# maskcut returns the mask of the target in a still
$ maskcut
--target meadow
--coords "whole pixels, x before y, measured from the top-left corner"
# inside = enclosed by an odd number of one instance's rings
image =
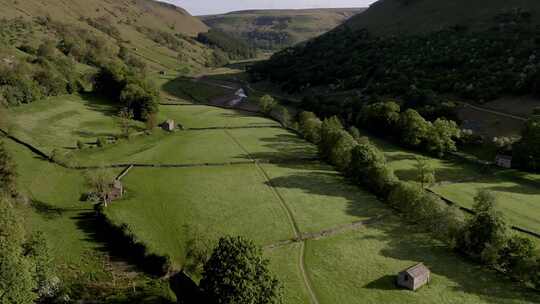
[[[161,106],[160,118],[172,118],[185,125],[186,130],[169,133],[156,129],[149,135],[142,135],[100,148],[88,148],[70,153],[80,164],[136,163],[159,164],[192,164],[190,168],[134,168],[122,180],[127,192],[121,200],[113,202],[105,211],[107,218],[116,225],[125,225],[151,253],[170,257],[174,270],[181,270],[185,264],[187,244],[195,230],[214,240],[225,234],[246,236],[265,248],[264,255],[270,259],[270,267],[284,284],[285,303],[298,304],[311,302],[306,276],[319,303],[357,303],[359,298],[368,303],[527,303],[539,301],[538,295],[516,287],[501,276],[470,263],[405,222],[371,194],[351,184],[331,167],[318,161],[316,147],[281,127],[272,120],[242,112],[199,105]],[[32,228],[43,230],[54,249],[54,259],[66,279],[84,278],[86,282],[108,282],[126,271],[114,270],[117,264],[109,262],[107,245],[94,230],[92,205],[78,201],[86,189],[84,171],[68,170],[38,158],[25,148],[8,141],[8,147],[17,160],[21,187],[32,199],[28,206],[20,206]],[[78,97],[69,97],[47,104],[39,103],[14,110],[14,133],[45,149],[70,148],[83,134],[117,133],[110,104],[98,103],[99,107]],[[430,159],[442,182],[433,189],[447,192],[443,195],[464,194],[456,199],[466,205],[470,192],[450,188],[468,183],[449,183],[477,177],[488,178],[471,165],[460,165],[458,161]],[[504,205],[504,214],[517,213],[511,220],[526,219],[521,214],[534,209],[534,184],[540,180],[536,175],[523,175],[518,178],[529,183],[517,182],[518,174],[500,171],[487,183],[514,180],[516,184],[501,185],[501,196],[512,192],[518,186],[527,188],[519,193],[522,206]],[[425,262],[433,272],[433,283],[417,292],[397,289],[393,283],[394,274],[416,262]],[[403,179],[413,179],[416,154],[393,146],[382,140],[373,139],[384,151],[393,169]],[[146,277],[140,274],[123,281],[146,282]],[[258,160],[262,163],[225,164],[229,162]],[[470,193],[480,185],[471,185]],[[215,167],[204,164],[224,163]],[[531,216],[530,225],[537,225]]]

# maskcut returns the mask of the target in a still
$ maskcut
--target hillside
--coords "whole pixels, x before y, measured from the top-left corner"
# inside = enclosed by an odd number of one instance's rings
[[[199,70],[213,61],[213,50],[199,43],[194,40],[198,33],[205,32],[209,29],[205,24],[182,9],[173,5],[147,0],[125,1],[112,1],[100,0],[90,1],[78,0],[70,1],[52,0],[44,2],[37,0],[14,1],[8,0],[0,0],[1,7],[0,18],[7,20],[2,30],[3,34],[9,45],[19,47],[24,44],[36,47],[44,40],[51,40],[56,41],[60,38],[57,31],[51,30],[49,22],[65,24],[70,29],[86,30],[104,39],[113,45],[124,45],[136,56],[154,70],[168,70],[189,72]]]
[[[320,35],[336,27],[352,16],[363,11],[363,8],[352,8],[350,9],[318,9],[296,10],[254,10],[233,12],[220,15],[201,16],[200,18],[210,27],[236,35],[245,39],[253,46],[263,49],[272,50],[284,48],[307,40]]]
[[[377,3],[339,28],[313,40],[305,45],[291,48],[276,54],[269,61],[258,64],[253,71],[255,78],[267,79],[280,84],[286,91],[303,93],[316,92],[359,90],[368,97],[386,96],[408,100],[413,107],[433,106],[441,103],[446,95],[454,96],[478,102],[484,102],[510,95],[538,94],[539,62],[536,51],[539,44],[537,22],[540,18],[539,4],[528,1],[512,1],[513,9],[508,9],[508,3],[501,1],[492,2],[482,10],[475,10],[468,5],[457,18],[457,7],[442,1],[409,1],[385,0]],[[428,28],[433,30],[420,35],[378,35],[383,32],[396,34],[402,30],[409,34],[420,34]],[[368,24],[368,30],[363,29],[362,24]],[[465,1],[455,1],[451,3],[465,3]]]
[[[523,8],[530,12],[535,23],[540,23],[540,2],[528,0],[477,0],[473,1],[461,0],[452,1],[436,0],[380,0],[374,4],[362,15],[351,18],[347,24],[354,29],[366,28],[377,34],[416,34],[439,30],[456,25],[466,26],[477,30],[481,30],[493,26],[493,17],[516,8]]]

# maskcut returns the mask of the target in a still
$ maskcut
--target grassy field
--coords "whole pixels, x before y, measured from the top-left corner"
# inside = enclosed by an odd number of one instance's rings
[[[253,164],[243,166],[228,166],[215,168],[165,169],[134,169],[124,180],[128,193],[126,199],[116,203],[106,210],[107,216],[117,223],[126,223],[141,241],[145,242],[153,252],[170,256],[177,267],[182,265],[185,256],[186,226],[202,225],[215,235],[242,235],[250,238],[262,245],[290,238],[293,236],[285,214],[274,194],[264,182],[263,178]]]
[[[417,180],[417,171],[416,167],[418,158],[426,158],[436,172],[436,177],[437,181],[457,181],[483,176],[485,173],[476,165],[453,160],[439,159],[418,152],[405,149],[398,146],[386,140],[364,133],[363,135],[368,136],[371,141],[385,154],[389,165],[395,172],[398,177],[403,180]]]
[[[230,89],[215,86],[195,81],[193,79],[182,77],[177,78],[164,84],[162,87],[165,92],[169,94],[180,98],[188,101],[204,103],[211,101],[213,99],[226,95],[230,95],[234,93],[234,91]]]
[[[265,250],[265,257],[271,260],[270,267],[271,271],[276,275],[281,282],[287,282],[284,285],[284,303],[310,303],[309,296],[305,288],[298,266],[298,262],[300,255],[300,244],[294,244],[288,246]]]
[[[97,224],[93,216],[93,205],[79,201],[81,194],[87,191],[82,172],[67,170],[39,159],[28,150],[8,140],[4,140],[6,146],[17,164],[19,191],[29,198],[28,204],[20,204],[16,207],[22,215],[27,229],[34,232],[42,231],[51,250],[55,274],[61,278],[63,286],[73,291],[70,296],[77,299],[88,298],[95,299],[113,295],[108,303],[122,303],[124,291],[137,297],[138,303],[159,303],[163,299],[171,299],[167,287],[167,283],[155,280],[141,272],[136,271],[136,267],[108,251],[108,244],[101,234],[97,232]],[[134,295],[131,288],[138,285],[138,290]]]
[[[270,178],[270,182],[274,185],[289,206],[298,224],[300,231],[304,233],[311,233],[358,221],[366,220],[379,215],[381,216],[389,212],[373,195],[363,191],[356,186],[348,184],[346,180],[329,166],[318,164],[298,164],[294,165],[262,165]]]
[[[305,242],[305,267],[320,303],[391,303],[532,303],[540,301],[540,296],[521,289],[496,274],[469,263],[426,235],[417,232],[369,193],[349,183],[331,167],[309,159],[317,157],[317,149],[271,120],[241,112],[198,105],[161,106],[160,121],[170,117],[188,128],[209,128],[230,127],[235,129],[190,130],[168,133],[156,129],[152,135],[142,135],[101,148],[88,148],[72,153],[78,162],[84,164],[118,163],[199,164],[190,168],[135,168],[122,180],[127,192],[124,198],[111,204],[105,211],[107,217],[118,225],[124,224],[154,253],[171,257],[175,269],[181,269],[185,262],[186,248],[192,229],[199,229],[211,239],[227,234],[245,236],[264,246],[294,238],[296,225],[299,235],[332,230],[360,221],[376,221],[352,231]],[[131,278],[107,258],[107,248],[95,234],[91,206],[78,201],[86,187],[82,172],[64,169],[37,158],[24,148],[8,142],[8,147],[17,161],[21,189],[34,200],[27,206],[21,206],[30,228],[43,230],[54,249],[55,262],[64,278],[93,283],[110,282],[112,277],[124,277],[123,282],[146,282],[147,278],[136,271]],[[63,97],[14,109],[12,132],[47,150],[73,147],[76,141],[114,133],[117,128],[111,115],[115,109],[106,103],[74,97]],[[540,229],[536,218],[540,176],[512,171],[501,171],[489,176],[474,166],[452,161],[430,159],[442,184],[435,186],[434,190],[468,207],[477,189],[486,187],[497,192],[501,199],[500,208],[511,221],[532,229]],[[309,294],[300,268],[302,243],[293,243],[282,247],[264,249],[264,253],[271,261],[271,268],[284,284],[286,304],[309,303]],[[416,262],[425,262],[433,272],[433,283],[417,292],[397,289],[392,282],[396,273]],[[402,179],[415,179],[415,159],[418,154],[398,148],[382,140],[372,139],[386,154],[390,165]],[[209,167],[202,164],[251,160],[280,161],[273,164],[246,164]],[[448,183],[477,177],[474,182]]]
[[[430,158],[429,162],[436,171],[437,184],[431,188],[436,193],[464,207],[472,208],[476,194],[481,190],[491,190],[498,196],[498,207],[510,224],[535,232],[540,233],[540,175],[522,173],[512,170],[506,170],[492,169],[488,172],[474,164],[458,161],[445,160]],[[423,155],[399,147],[379,138],[371,137],[369,138],[384,152],[390,165],[395,171],[397,176],[404,180],[416,180],[416,158]]]
[[[540,184],[498,175],[497,176],[480,179],[472,182],[459,183],[432,187],[435,192],[465,207],[471,208],[474,204],[474,198],[478,191],[483,190],[489,190],[496,194],[498,201],[497,207],[511,224],[540,234]]]
[[[358,303],[358,298],[363,303],[504,303],[537,303],[540,299],[537,293],[521,289],[515,284],[497,274],[482,270],[478,266],[468,263],[456,255],[450,254],[447,248],[431,241],[429,236],[420,234],[401,224],[398,218],[391,217],[380,223],[371,225],[366,229],[325,239],[307,242],[306,264],[321,303]],[[418,262],[424,262],[432,271],[432,280],[430,284],[416,292],[400,289],[395,286],[395,277],[398,272]]]
[[[118,110],[108,102],[92,97],[73,95],[67,95],[52,98],[27,105],[11,108],[10,113],[10,133],[50,153],[53,149],[65,149],[75,148],[78,140],[95,143],[97,137],[105,136],[118,135],[120,129],[116,126],[114,116]]]
[[[247,115],[243,112],[195,105],[193,106],[184,106],[180,109],[176,106],[160,106],[160,116],[162,120],[169,119],[174,119],[177,123],[181,123],[186,128],[198,128],[221,127],[250,127],[273,126],[279,126],[278,123],[259,116]]]

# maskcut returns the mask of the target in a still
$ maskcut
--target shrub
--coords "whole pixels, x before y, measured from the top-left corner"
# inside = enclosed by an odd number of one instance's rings
[[[272,112],[277,105],[277,103],[273,97],[269,95],[264,95],[259,101],[259,105],[263,114],[268,115]]]
[[[301,112],[299,118],[300,128],[301,132],[305,139],[317,145],[320,141],[322,122],[314,113],[310,112]]]

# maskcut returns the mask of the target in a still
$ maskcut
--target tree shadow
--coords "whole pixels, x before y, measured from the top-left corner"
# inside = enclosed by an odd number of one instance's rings
[[[389,214],[391,211],[382,204],[371,194],[350,183],[344,178],[330,167],[328,167],[318,164],[307,165],[303,164],[301,165],[297,164],[288,167],[294,169],[298,169],[299,173],[290,174],[270,179],[266,184],[279,189],[299,189],[308,195],[314,195],[326,197],[335,197],[344,198],[347,202],[345,213],[351,216],[366,218],[374,218],[385,214]],[[328,204],[331,204],[332,200],[328,200]]]
[[[266,151],[259,151],[255,152],[249,151],[249,155],[241,155],[238,157],[244,159],[250,157],[257,160],[272,162],[273,161],[279,162],[280,161],[285,161],[289,163],[296,161],[314,160],[319,158],[316,147],[293,134],[279,134],[271,137],[258,138],[257,140],[259,145]]]
[[[63,208],[56,207],[40,200],[32,199],[30,203],[30,206],[39,214],[43,216],[48,219],[54,219],[63,216],[66,212],[71,210]]]
[[[104,253],[108,254],[113,262],[119,262],[126,263],[133,271],[142,272],[153,277],[160,277],[163,273],[162,269],[159,269],[160,257],[156,256],[148,255],[145,248],[141,244],[137,244],[127,239],[127,237],[106,222],[103,217],[94,211],[81,212],[71,218],[74,220],[77,226],[86,236],[85,240],[98,245],[96,249]]]
[[[82,93],[80,95],[87,109],[93,111],[101,113],[107,116],[115,116],[118,112],[121,105],[115,104],[110,100],[100,96],[90,93]]]

